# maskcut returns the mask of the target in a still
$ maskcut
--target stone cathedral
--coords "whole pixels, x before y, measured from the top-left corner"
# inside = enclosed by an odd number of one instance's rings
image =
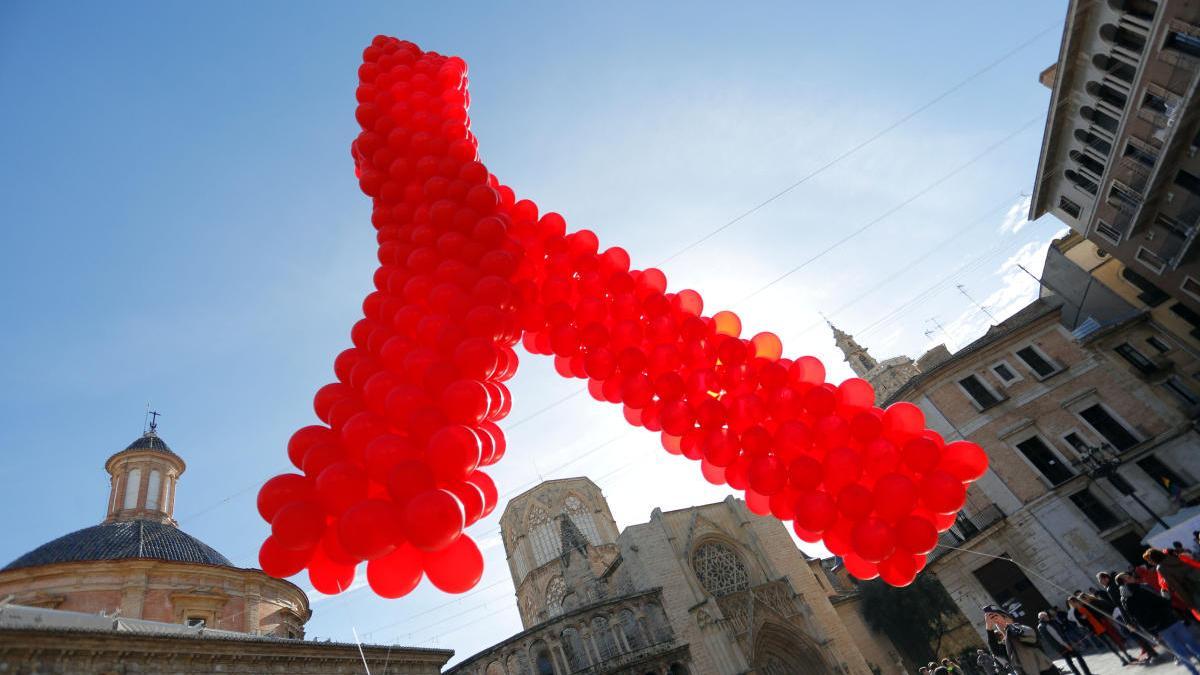
[[[760,675],[901,673],[895,649],[885,637],[869,632],[857,611],[851,585],[799,551],[784,525],[775,519],[756,516],[738,499],[672,511],[653,510],[649,521],[619,530],[599,487],[583,477],[546,481],[510,501],[501,517],[501,532],[524,630],[447,671],[463,675],[566,675],[570,673],[648,675]]]

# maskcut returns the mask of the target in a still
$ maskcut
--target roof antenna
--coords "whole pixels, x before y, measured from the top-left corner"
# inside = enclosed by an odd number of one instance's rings
[[[987,315],[994,325],[996,320],[993,314],[985,307],[981,305],[968,294],[963,284],[958,284],[956,287],[963,296],[965,297],[981,311]]]

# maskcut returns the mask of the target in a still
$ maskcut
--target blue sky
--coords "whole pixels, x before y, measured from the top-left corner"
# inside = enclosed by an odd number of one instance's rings
[[[312,422],[311,394],[327,380],[370,284],[375,249],[367,201],[355,187],[348,147],[355,131],[353,89],[362,47],[381,31],[466,59],[471,67],[473,125],[487,166],[522,195],[631,252],[635,266],[652,266],[907,115],[1031,37],[1029,45],[851,156],[664,266],[673,288],[696,288],[710,311],[729,307],[742,314],[748,333],[773,329],[790,355],[816,354],[837,380],[850,375],[817,312],[822,310],[880,357],[920,353],[938,341],[961,347],[989,322],[955,287],[958,283],[1000,317],[1033,298],[1037,287],[1014,263],[1040,270],[1045,245],[1063,226],[1052,219],[1024,222],[1021,195],[1031,189],[1049,93],[1036,75],[1056,58],[1065,1],[1025,0],[1001,3],[530,3],[512,7],[494,3],[104,3],[8,2],[0,6],[0,306],[4,385],[0,390],[0,508],[8,515],[0,562],[102,518],[108,489],[102,461],[140,434],[145,404],[162,411],[161,434],[188,462],[175,510],[182,526],[242,565],[252,565],[265,528],[253,510],[254,491],[263,479],[286,468],[284,444],[292,429]],[[606,491],[620,526],[646,520],[652,507],[676,508],[720,499],[725,492],[704,483],[695,466],[661,453],[653,436],[624,426],[619,410],[580,395],[520,423],[582,387],[557,377],[549,362],[525,357],[514,390],[509,454],[495,473],[502,494],[515,494],[543,477],[589,474]],[[495,524],[497,514],[474,527],[485,547],[488,572],[474,595],[451,599],[424,587],[404,601],[381,601],[365,590],[315,602],[309,634],[448,647],[465,656],[516,631],[519,625]],[[750,295],[847,234],[879,218],[867,231],[743,302]],[[914,200],[914,196],[1004,138],[999,146]]]

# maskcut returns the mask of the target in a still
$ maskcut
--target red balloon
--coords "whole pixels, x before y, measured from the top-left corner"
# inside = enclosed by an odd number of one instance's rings
[[[776,457],[768,455],[758,457],[751,461],[748,476],[751,488],[762,495],[770,496],[778,493],[785,489],[788,483],[788,476],[787,467]]]
[[[320,540],[326,526],[325,513],[321,506],[314,501],[291,502],[278,510],[271,522],[272,536],[281,547],[291,550],[312,550]]]
[[[336,437],[328,427],[316,425],[310,425],[296,431],[289,440],[287,448],[288,457],[294,466],[303,469],[303,461],[310,448],[319,443],[327,443],[335,441]]]
[[[936,514],[952,514],[960,510],[965,503],[966,493],[965,487],[959,479],[946,472],[938,470],[925,475],[922,479],[920,487],[921,499],[921,504]]]
[[[851,543],[853,551],[865,561],[877,563],[891,555],[895,549],[895,538],[891,527],[885,522],[877,518],[869,518],[853,526],[851,534]]]
[[[858,481],[861,474],[861,461],[857,452],[845,446],[831,449],[826,456],[824,463],[824,483],[827,490],[834,493],[838,492],[845,486]]]
[[[352,556],[366,560],[373,560],[389,553],[404,539],[400,521],[400,511],[391,502],[377,499],[364,499],[346,510],[338,520],[338,532],[339,538],[346,551]]]
[[[482,577],[484,563],[482,555],[474,541],[469,536],[461,536],[456,541],[437,551],[427,551],[422,555],[425,573],[434,586],[447,593],[462,593],[474,587]]]
[[[912,554],[925,554],[930,552],[936,547],[938,540],[938,533],[934,525],[929,520],[915,516],[906,516],[897,522],[895,528],[897,549]]]
[[[793,521],[793,530],[800,539],[808,543],[815,543],[820,542],[822,538],[820,533],[815,533],[802,528]]]
[[[415,547],[424,551],[435,551],[447,547],[460,537],[465,526],[465,515],[463,506],[456,496],[446,490],[436,489],[423,492],[412,497],[404,509],[403,516],[404,531],[408,539]]]
[[[479,466],[481,455],[481,446],[479,438],[470,428],[460,425],[452,425],[438,430],[430,439],[427,457],[427,461],[435,476],[440,481],[451,481],[464,479]]]
[[[710,464],[716,467],[729,467],[739,456],[739,449],[725,428],[706,433],[704,440],[704,458]]]
[[[442,487],[455,495],[463,506],[465,523],[468,526],[476,522],[482,517],[485,505],[483,492],[476,484],[466,480],[447,483]]]
[[[769,497],[758,492],[752,489],[746,489],[746,503],[749,510],[757,515],[764,516],[771,514],[770,503]]]
[[[483,421],[489,411],[490,399],[487,388],[480,382],[472,380],[459,380],[450,384],[441,394],[441,410],[450,421],[461,424],[475,425]]]
[[[977,480],[986,473],[988,466],[988,457],[982,448],[977,444],[967,441],[956,441],[946,445],[942,450],[940,468],[965,483]]]
[[[796,458],[809,449],[812,443],[812,432],[804,423],[797,420],[787,420],[780,423],[774,434],[774,443],[776,452],[781,458],[788,459]]]
[[[721,311],[712,316],[712,320],[716,334],[721,335],[736,337],[740,335],[742,327],[740,319],[735,313],[728,311]]]
[[[911,479],[900,473],[890,473],[882,476],[877,480],[874,489],[874,498],[878,515],[885,520],[893,521],[911,513],[917,504],[917,488]]]
[[[838,493],[837,504],[841,516],[851,521],[860,521],[867,517],[875,506],[875,500],[871,491],[859,484],[855,483],[847,486]]]
[[[418,494],[431,490],[436,487],[436,480],[432,472],[424,462],[412,460],[407,460],[399,463],[390,472],[386,486],[389,494],[396,503],[402,506]]]
[[[257,499],[257,507],[260,514],[265,521],[269,523],[273,520],[280,508],[292,502],[310,500],[314,497],[313,486],[307,477],[295,474],[282,474],[269,479],[260,489]]]
[[[403,597],[416,588],[423,576],[421,553],[409,544],[403,544],[390,553],[367,563],[367,579],[372,590],[381,597],[391,599]]]
[[[832,526],[823,533],[823,543],[828,550],[835,555],[844,556],[851,552],[851,532],[854,525],[851,521],[845,520],[839,520]]]
[[[710,483],[714,485],[722,485],[726,483],[725,472],[725,468],[716,466],[706,460],[701,460],[701,472],[704,478]]]
[[[813,385],[818,385],[824,383],[826,374],[824,366],[817,358],[810,356],[802,356],[794,361],[789,370],[789,375],[793,382],[798,384]]]
[[[900,453],[892,442],[882,438],[877,438],[866,445],[863,456],[863,470],[868,476],[877,477],[897,471],[900,467],[901,463]]]
[[[468,476],[466,480],[474,484],[480,491],[483,496],[483,506],[482,518],[488,515],[496,508],[498,501],[498,492],[495,484],[491,477],[482,471],[478,470]]]
[[[858,378],[852,378],[843,382],[838,388],[838,398],[841,405],[849,408],[860,409],[869,409],[875,402],[875,393],[871,384],[865,380]]]
[[[878,566],[874,563],[866,561],[859,556],[851,553],[843,556],[843,561],[846,569],[850,575],[860,580],[866,581],[879,577]]]
[[[898,552],[878,564],[878,574],[885,582],[895,587],[909,586],[915,578],[918,570],[916,557],[908,553]]]
[[[797,526],[811,532],[819,533],[823,532],[833,525],[838,516],[837,504],[826,492],[813,491],[801,494],[795,505],[795,522]]]
[[[364,457],[367,473],[371,480],[385,485],[392,470],[402,462],[415,460],[420,457],[420,450],[410,439],[392,434],[388,434],[378,437],[369,443],[364,451]]]
[[[318,476],[315,483],[317,496],[328,512],[333,515],[339,515],[367,496],[368,479],[364,471],[356,464],[344,461],[332,464],[324,469]]]
[[[279,545],[273,536],[268,536],[261,547],[259,554],[259,561],[261,569],[269,575],[281,579],[295,575],[304,569],[313,553],[312,549],[304,550],[292,550]]]
[[[326,595],[334,595],[349,589],[353,582],[355,574],[355,566],[340,564],[329,559],[321,548],[317,548],[314,552],[308,566],[309,570],[309,578],[315,590]]]
[[[919,434],[924,427],[924,415],[916,405],[906,401],[902,401],[893,404],[886,409],[883,418],[883,425],[884,433],[887,437],[895,442],[902,442],[915,435]]]
[[[809,455],[801,455],[792,460],[789,466],[789,479],[791,487],[797,491],[806,492],[816,489],[823,482],[824,468],[821,462]]]
[[[903,445],[902,456],[905,465],[916,473],[926,473],[936,467],[940,458],[940,451],[938,447],[931,439],[919,437],[908,441]]]
[[[770,496],[769,501],[771,514],[782,521],[793,520],[795,516],[795,505],[798,495],[795,491],[788,490],[784,490]]]

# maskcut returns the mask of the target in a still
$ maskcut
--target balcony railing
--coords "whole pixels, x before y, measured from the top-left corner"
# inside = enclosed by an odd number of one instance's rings
[[[939,537],[938,546],[927,556],[930,562],[949,552],[948,546],[958,548],[995,524],[1005,519],[1006,515],[993,503],[969,515],[960,514],[951,529],[943,533]]]

